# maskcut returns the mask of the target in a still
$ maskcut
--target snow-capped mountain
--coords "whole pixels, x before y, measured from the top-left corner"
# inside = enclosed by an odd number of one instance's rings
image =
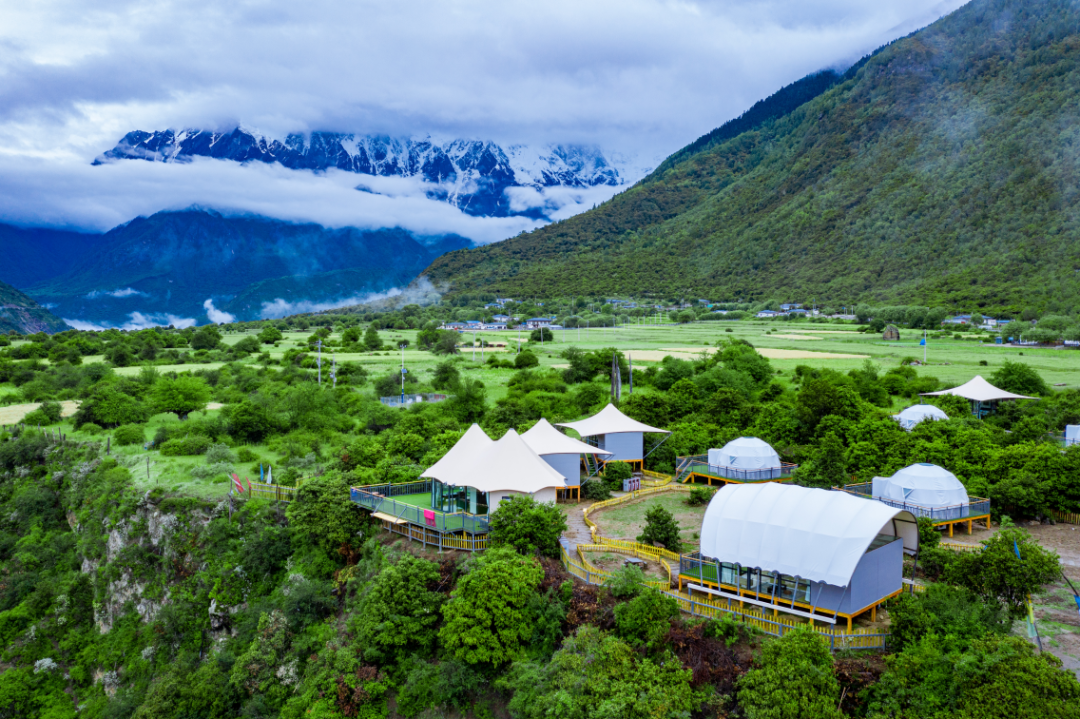
[[[366,175],[417,178],[432,185],[427,196],[453,204],[470,215],[503,217],[513,215],[524,215],[542,219],[545,213],[539,208],[514,209],[507,189],[518,188],[546,189],[556,187],[579,188],[622,185],[638,177],[625,177],[596,146],[557,145],[540,148],[524,145],[501,146],[491,141],[469,140],[434,141],[429,138],[401,138],[322,132],[289,135],[282,141],[238,128],[224,133],[196,129],[130,132],[113,148],[96,159],[94,164],[124,159],[140,159],[159,162],[185,162],[196,156],[241,162],[279,163],[290,169],[320,171],[332,168]]]

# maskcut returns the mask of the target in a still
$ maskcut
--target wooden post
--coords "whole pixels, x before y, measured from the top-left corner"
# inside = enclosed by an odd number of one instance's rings
[[[973,520],[968,520],[967,525],[967,531],[968,535],[971,535],[973,531]]]
[[[953,532],[955,523],[951,523],[947,526],[949,526],[949,537],[952,538],[953,536]]]
[[[851,632],[852,628],[852,617],[850,614],[847,618],[847,629],[849,633]]]
[[[871,609],[871,619],[872,621],[876,621],[876,611],[877,605],[875,604]]]

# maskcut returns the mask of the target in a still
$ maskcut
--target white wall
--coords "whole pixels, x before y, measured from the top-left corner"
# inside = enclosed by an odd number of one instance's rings
[[[500,490],[489,493],[489,514],[495,512],[502,500],[509,499],[514,496],[519,496],[525,493],[506,490]],[[539,490],[531,495],[536,502],[555,502],[557,497],[556,486]]]

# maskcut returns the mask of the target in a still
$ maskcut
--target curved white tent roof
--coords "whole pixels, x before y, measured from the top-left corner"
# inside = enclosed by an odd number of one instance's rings
[[[859,561],[877,535],[881,533],[903,537],[905,548],[916,549],[918,541],[917,523],[910,513],[845,493],[771,483],[730,485],[715,494],[704,515],[701,533],[701,554],[717,560],[844,587],[848,585]]]
[[[566,478],[554,469],[530,448],[514,430],[510,429],[500,440],[481,446],[482,442],[464,448],[459,452],[454,451],[467,440],[464,436],[439,462],[420,476],[436,479],[450,485],[473,487],[479,491],[488,492],[501,490],[521,492],[530,494],[546,488],[566,486]]]
[[[1000,400],[1023,399],[1036,399],[1038,398],[1011,393],[995,387],[980,376],[976,376],[968,382],[956,388],[928,393],[922,393],[922,396],[933,396],[952,395],[959,396],[972,401],[984,402]]]
[[[747,437],[740,437],[728,443],[719,449],[709,449],[708,454],[708,463],[712,466],[751,469],[778,468],[782,466],[780,457],[770,445],[759,438]]]
[[[545,419],[540,419],[533,427],[521,435],[521,439],[539,455],[566,454],[572,454],[576,455],[584,453],[603,455],[609,455],[613,453],[592,446],[563,434]]]
[[[438,461],[419,476],[423,478],[433,478],[442,480],[440,475],[452,472],[464,462],[475,456],[481,451],[495,442],[485,433],[479,425],[474,423],[446,454]]]
[[[969,503],[968,494],[963,484],[950,472],[939,466],[926,463],[912,464],[887,478],[875,477],[873,481],[873,496],[928,507],[946,507]]]
[[[570,428],[578,432],[581,437],[621,433],[637,432],[642,433],[648,432],[670,434],[667,430],[655,428],[627,417],[612,404],[608,404],[605,408],[595,415],[580,421],[568,423],[559,423],[559,426]]]
[[[904,429],[913,429],[916,425],[924,420],[945,420],[949,419],[946,413],[934,405],[924,404],[918,404],[906,408],[894,417]]]

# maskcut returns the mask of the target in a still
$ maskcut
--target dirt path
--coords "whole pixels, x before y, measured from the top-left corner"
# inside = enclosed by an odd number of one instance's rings
[[[8,425],[20,423],[26,415],[40,407],[40,403],[27,403],[29,404],[9,405],[4,407],[0,407],[0,425]],[[62,408],[61,417],[68,417],[74,414],[78,410],[79,401],[73,400],[68,400],[60,403]]]
[[[566,514],[568,529],[562,536],[568,540],[572,547],[582,544],[588,544],[592,542],[591,532],[584,520],[583,509],[594,504],[594,500],[583,500],[579,503],[572,503],[559,504],[558,507]]]

